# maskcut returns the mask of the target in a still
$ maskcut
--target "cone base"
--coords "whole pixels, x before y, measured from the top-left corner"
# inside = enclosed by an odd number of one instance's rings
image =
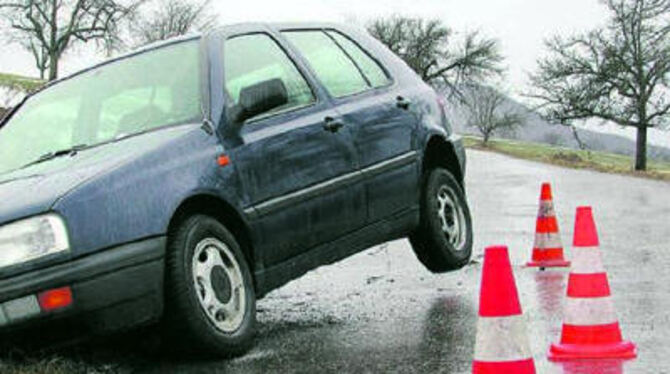
[[[529,359],[514,361],[486,362],[473,360],[472,374],[498,374],[503,373],[526,374],[535,374],[536,371],[533,359],[529,357]]]
[[[546,261],[531,261],[527,262],[526,266],[529,267],[540,267],[544,268],[549,267],[570,267],[571,263],[570,261],[564,260],[550,260]]]
[[[622,341],[622,342],[606,344],[552,344],[550,348],[548,356],[549,360],[554,361],[574,360],[583,359],[604,359],[608,358],[615,359],[628,359],[636,357],[636,345],[628,341]]]

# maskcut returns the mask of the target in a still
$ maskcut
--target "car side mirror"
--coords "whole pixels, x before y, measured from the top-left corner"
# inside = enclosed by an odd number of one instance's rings
[[[253,85],[245,87],[240,91],[239,103],[232,108],[231,118],[234,126],[238,129],[241,127],[245,120],[279,107],[288,103],[288,96],[286,88],[283,82],[280,79],[276,78],[257,83]]]

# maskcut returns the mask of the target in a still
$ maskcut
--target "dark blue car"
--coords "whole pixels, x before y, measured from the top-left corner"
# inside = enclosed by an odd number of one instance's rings
[[[419,260],[433,273],[458,269],[468,263],[472,245],[472,225],[463,185],[465,161],[463,145],[448,125],[443,100],[397,57],[367,34],[335,24],[244,24],[221,28],[206,35],[170,41],[106,62],[56,82],[28,98],[0,123],[0,334],[13,334],[37,328],[73,324],[93,335],[160,321],[165,337],[184,347],[226,356],[240,355],[250,346],[254,330],[256,299],[317,266],[331,263],[387,240],[408,236]]]

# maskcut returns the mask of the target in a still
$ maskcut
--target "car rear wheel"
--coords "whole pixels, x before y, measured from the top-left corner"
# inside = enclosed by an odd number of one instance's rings
[[[423,184],[423,189],[421,197],[421,213],[420,224],[416,231],[410,235],[410,241],[419,260],[432,272],[439,273],[461,268],[468,263],[471,255],[473,238],[471,216],[465,195],[461,187],[454,177],[446,169],[436,168],[428,172]]]
[[[230,232],[218,221],[208,216],[196,215],[184,220],[174,232],[170,234],[168,252],[166,256],[166,306],[164,327],[173,344],[178,347],[193,352],[226,357],[240,356],[250,348],[255,328],[255,295],[250,269],[238,243]]]

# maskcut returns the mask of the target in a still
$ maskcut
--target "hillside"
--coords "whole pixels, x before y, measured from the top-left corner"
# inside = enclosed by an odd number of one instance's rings
[[[591,151],[575,150],[563,147],[524,141],[501,139],[492,139],[485,146],[482,142],[481,138],[472,136],[464,136],[465,147],[476,149],[501,153],[519,158],[547,163],[571,168],[596,170],[603,172],[630,175],[647,178],[665,180],[670,180],[670,162],[665,161],[649,160],[647,171],[633,171],[631,157],[600,151]]]
[[[496,134],[495,137],[561,146],[573,149],[580,148],[570,128],[565,126],[551,124],[542,119],[536,112],[530,110],[522,104],[509,97],[505,105],[521,113],[525,113],[526,125],[512,133],[504,133]],[[582,128],[577,129],[580,138],[587,146],[591,150],[609,152],[629,156],[633,156],[635,152],[635,141],[624,136],[596,131]],[[476,130],[465,126],[465,111],[457,104],[452,106],[449,114],[455,131],[462,134],[477,134]],[[648,144],[648,155],[650,159],[670,161],[670,148]]]

